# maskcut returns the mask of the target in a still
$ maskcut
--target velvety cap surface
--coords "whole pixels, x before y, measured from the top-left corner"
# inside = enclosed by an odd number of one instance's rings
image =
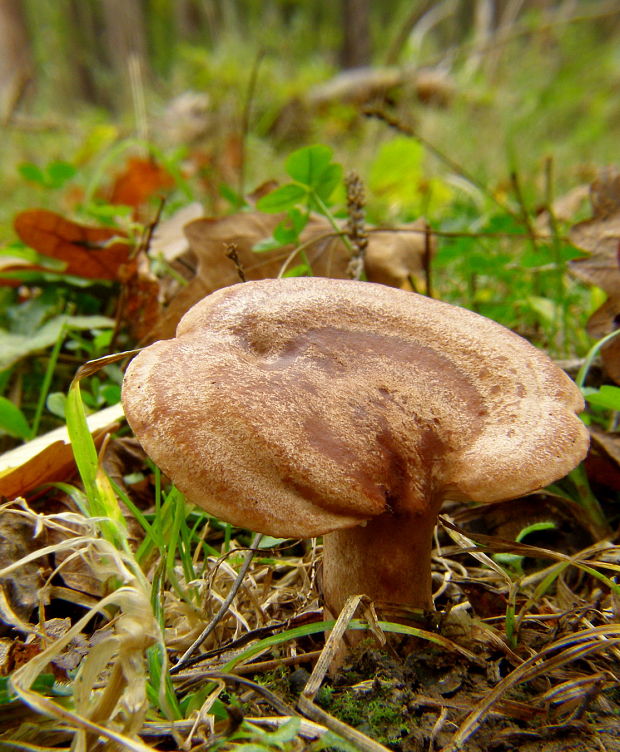
[[[149,455],[192,501],[231,523],[276,536],[310,536],[353,525],[391,509],[420,509],[445,496],[483,501],[512,498],[537,489],[565,475],[586,455],[588,432],[576,415],[584,404],[575,384],[543,353],[504,327],[466,310],[411,293],[369,283],[315,278],[253,281],[218,290],[193,307],[180,322],[175,339],[154,343],[131,362],[123,387],[123,404],[131,427]]]

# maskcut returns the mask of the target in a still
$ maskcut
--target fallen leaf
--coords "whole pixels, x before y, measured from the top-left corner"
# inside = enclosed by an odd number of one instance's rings
[[[40,485],[65,479],[73,473],[75,468],[72,449],[66,427],[60,427],[0,456],[0,495],[10,499],[22,496]],[[96,444],[100,444],[104,436],[125,415],[120,403],[88,416],[87,423]]]
[[[0,586],[3,591],[3,606],[5,600],[7,605],[20,620],[28,622],[39,601],[40,589],[44,583],[43,566],[39,559],[23,563],[23,565],[0,578]],[[46,535],[35,538],[32,520],[24,517],[14,510],[4,509],[0,517],[0,570],[46,545]],[[2,613],[1,623],[8,624],[6,613]],[[6,607],[0,609],[0,613],[5,611]]]
[[[551,209],[551,213],[545,209],[537,216],[534,227],[537,235],[552,235],[554,230],[552,222],[568,222],[572,221],[584,202],[590,197],[590,186],[586,185],[578,185],[563,195],[556,198],[553,202]]]
[[[60,260],[66,263],[65,273],[91,279],[117,279],[120,267],[128,261],[132,247],[123,239],[120,231],[110,228],[84,226],[66,219],[60,215],[44,209],[32,209],[21,212],[15,217],[14,226],[16,233],[23,242],[43,255]]]
[[[169,172],[151,158],[131,157],[127,162],[125,169],[116,178],[106,197],[110,204],[131,206],[137,215],[150,199],[175,185],[173,179]]]
[[[204,211],[201,204],[196,201],[180,209],[167,219],[160,222],[155,229],[149,245],[149,255],[154,258],[162,258],[169,262],[173,261],[181,255],[189,250],[189,241],[184,231],[184,227],[191,222],[203,217]]]
[[[588,257],[569,262],[571,271],[581,281],[598,286],[607,293],[608,297],[604,304],[591,315],[587,324],[588,334],[595,339],[599,339],[617,329],[620,322],[620,173],[614,168],[604,168],[592,184],[590,193],[593,215],[591,219],[579,223],[572,227],[569,234],[571,242],[577,247],[589,253]],[[620,383],[620,340],[615,338],[601,349],[601,356],[608,374],[616,383]]]
[[[458,584],[465,594],[475,614],[479,617],[485,619],[495,617],[499,615],[505,614],[508,603],[505,594],[501,591],[483,582],[479,582],[474,580],[466,580],[460,579]]]
[[[150,270],[148,259],[145,253],[141,252],[125,268],[127,272],[127,278],[122,280],[123,288],[118,311],[118,318],[127,324],[132,337],[136,341],[141,341],[157,324],[161,316],[160,293],[160,285],[158,280]]]
[[[615,492],[620,491],[620,434],[607,432],[595,425],[591,425],[589,428],[592,439],[592,449],[586,460],[586,468],[589,480],[594,483],[610,488]]]
[[[38,642],[33,641],[26,643],[16,638],[11,644],[7,653],[4,664],[0,668],[0,675],[7,676],[28,662],[34,657],[42,652],[43,649]]]
[[[139,340],[154,327],[160,316],[159,292],[159,282],[148,268],[147,258],[144,252],[131,256],[132,248],[127,242],[115,240],[119,235],[118,231],[108,228],[85,227],[46,210],[31,210],[18,214],[15,220],[15,228],[22,241],[27,243],[38,252],[67,263],[64,273],[94,279],[106,279],[118,281],[123,285],[118,312],[119,321],[126,323],[133,337]],[[22,352],[26,354],[54,343],[58,327],[48,322],[29,347],[30,340],[18,340],[15,335],[0,335],[0,345],[4,339],[7,345],[0,357],[0,370],[5,367],[8,358]],[[102,319],[100,324],[93,320],[90,326],[113,326],[114,322],[104,324]]]
[[[257,243],[271,237],[276,227],[287,215],[252,211],[239,213],[219,219],[198,219],[186,225],[185,232],[198,264],[195,277],[177,293],[170,303],[158,325],[147,340],[164,339],[174,336],[177,323],[185,312],[200,299],[217,289],[239,282],[240,278],[234,264],[226,254],[229,247],[234,246],[246,279],[253,280],[277,277],[283,270],[307,262],[314,276],[347,278],[350,252],[326,219],[319,216],[312,216],[300,238],[304,250],[296,252],[293,246],[286,246],[269,251],[257,252],[253,250]],[[388,230],[369,228],[369,240],[365,258],[366,275],[369,280],[402,288],[422,273],[425,248],[425,224],[423,219],[404,226]]]

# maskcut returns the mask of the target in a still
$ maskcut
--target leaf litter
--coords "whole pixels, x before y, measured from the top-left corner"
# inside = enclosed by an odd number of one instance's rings
[[[316,586],[320,573],[321,542],[264,541],[259,546],[243,531],[233,529],[188,506],[143,459],[114,449],[122,439],[103,440],[104,422],[94,436],[101,454],[81,458],[90,468],[86,494],[71,481],[72,462],[63,465],[62,478],[38,476],[39,454],[17,468],[17,483],[1,510],[10,542],[25,541],[18,559],[6,545],[0,569],[2,619],[11,627],[2,638],[3,681],[0,685],[0,749],[236,749],[295,749],[492,750],[620,750],[620,585],[620,547],[596,536],[563,495],[534,500],[540,520],[558,537],[557,549],[513,540],[506,522],[530,515],[528,499],[494,505],[497,529],[486,531],[476,509],[449,509],[437,531],[432,571],[437,612],[417,629],[376,621],[370,606],[356,602],[335,622],[324,622]],[[189,244],[198,259],[211,243],[227,276],[236,272],[222,251],[222,238],[211,234],[220,221],[194,220],[208,234]],[[112,496],[125,518],[87,515],[89,493],[100,499],[102,516]],[[367,630],[368,640],[347,652],[346,629]],[[234,241],[248,253],[272,225]],[[419,255],[416,268],[399,271],[399,285],[423,271]],[[113,484],[100,472],[108,454],[113,457]],[[54,481],[48,491],[21,499],[43,480]],[[321,226],[316,241],[329,243],[330,227]],[[277,266],[288,257],[278,250]],[[80,433],[79,446],[91,435]]]
[[[191,750],[206,744],[234,748],[232,726],[247,735],[253,724],[282,724],[289,713],[307,715],[316,725],[298,726],[294,748],[304,748],[329,732],[345,738],[357,748],[418,750],[433,742],[435,750],[505,750],[517,743],[544,750],[558,750],[570,740],[584,750],[620,749],[618,705],[620,653],[619,598],[613,579],[620,570],[620,547],[602,542],[568,555],[467,532],[449,522],[438,533],[434,577],[437,605],[445,615],[439,633],[422,629],[385,652],[373,638],[344,657],[344,662],[316,688],[318,714],[305,714],[303,695],[293,677],[307,682],[318,657],[330,666],[332,645],[343,646],[342,623],[329,646],[324,645],[324,624],[314,585],[320,546],[283,541],[273,550],[257,548],[232,604],[187,666],[164,681],[166,670],[187,650],[224,601],[244,559],[243,532],[228,537],[219,523],[190,509],[184,512],[195,517],[191,571],[174,561],[167,583],[155,557],[144,576],[131,551],[122,552],[100,537],[95,522],[77,512],[52,514],[19,500],[3,506],[3,516],[30,526],[35,543],[61,537],[2,567],[1,580],[26,574],[35,563],[46,582],[37,589],[37,606],[16,624],[22,636],[8,639],[36,646],[37,654],[10,674],[11,707],[24,705],[48,718],[44,725],[17,715],[0,734],[2,742],[46,745],[45,738],[82,750],[95,738],[136,750],[167,748],[166,737]],[[553,562],[516,580],[491,559],[494,549]],[[71,579],[59,589],[68,558],[98,580],[104,596],[89,602]],[[51,666],[61,666],[76,651],[80,670],[42,693],[33,682]],[[481,583],[495,592],[494,609],[487,615],[476,614],[465,594],[464,581]],[[50,636],[48,615],[68,606],[71,613],[62,636]],[[508,638],[509,603],[518,604],[516,640]],[[387,629],[408,630],[397,625],[377,624],[370,630],[381,637]],[[358,629],[373,621],[366,610],[352,625]],[[178,700],[196,709],[184,717],[174,705]],[[345,727],[329,720],[336,713],[344,719]],[[236,712],[253,721],[231,720]],[[61,692],[72,687],[71,703]],[[370,741],[361,747],[359,732]]]

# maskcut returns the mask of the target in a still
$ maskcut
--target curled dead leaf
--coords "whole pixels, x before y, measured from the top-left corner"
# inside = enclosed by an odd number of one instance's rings
[[[42,484],[65,479],[74,471],[74,459],[67,429],[62,427],[37,438],[0,456],[0,495],[10,499],[23,495]],[[104,436],[123,416],[123,410],[120,403],[88,416],[87,421],[96,444],[100,444]]]
[[[599,287],[607,293],[608,297],[604,304],[592,314],[587,323],[588,334],[595,339],[599,339],[617,329],[620,322],[620,173],[616,168],[608,167],[601,171],[591,186],[590,193],[593,214],[592,218],[577,224],[571,228],[569,235],[571,242],[577,247],[589,253],[588,257],[575,260],[570,263],[571,272],[580,280]],[[607,373],[615,382],[620,383],[620,341],[616,337],[601,349],[601,354]]]
[[[252,211],[234,214],[220,219],[198,219],[185,226],[185,233],[197,262],[196,276],[171,301],[158,325],[148,336],[149,341],[171,338],[182,315],[199,300],[215,290],[239,282],[239,276],[234,264],[226,254],[233,244],[239,261],[248,281],[277,277],[284,270],[306,263],[314,276],[347,278],[350,253],[327,219],[313,215],[300,237],[302,248],[296,250],[292,245],[258,253],[253,250],[257,243],[271,237],[278,224],[284,220],[286,215]],[[413,280],[419,279],[423,272],[426,243],[425,221],[421,219],[413,223],[389,230],[369,228],[369,240],[365,258],[365,269],[367,280],[397,287],[405,287]],[[431,254],[435,247],[431,243]]]

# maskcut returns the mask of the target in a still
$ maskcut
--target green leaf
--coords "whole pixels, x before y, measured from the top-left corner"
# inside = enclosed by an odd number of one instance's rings
[[[294,180],[305,185],[316,189],[324,172],[331,162],[333,153],[330,147],[323,145],[312,145],[314,146],[304,147],[295,151],[289,156],[286,162],[286,168],[287,172]]]
[[[560,312],[558,304],[554,301],[548,298],[532,295],[527,298],[527,302],[531,308],[540,318],[549,323],[552,323],[557,320]]]
[[[583,389],[584,398],[589,404],[615,411],[620,411],[620,386],[604,385],[598,390],[592,390],[588,388]]]
[[[261,211],[268,213],[276,213],[294,208],[298,204],[307,198],[308,192],[303,186],[294,184],[287,184],[277,188],[273,191],[260,199],[257,203],[257,208]]]
[[[343,172],[342,166],[334,163],[327,166],[321,175],[314,187],[315,191],[324,202],[327,202],[330,198],[335,189],[341,181]]]
[[[372,192],[390,197],[394,195],[408,197],[413,193],[412,185],[423,177],[424,148],[415,140],[402,136],[398,136],[393,139],[381,145],[370,168],[368,185]]]
[[[288,217],[277,225],[273,233],[273,238],[282,245],[297,243],[300,234],[305,227],[309,219],[309,215],[294,208],[288,212]]]
[[[302,263],[286,270],[282,276],[286,278],[293,277],[312,276],[313,275],[311,267],[307,263]]]
[[[219,187],[219,192],[221,196],[231,204],[234,209],[238,210],[247,205],[244,197],[229,186],[225,184],[221,184]]]
[[[30,427],[23,413],[15,404],[5,397],[0,397],[0,430],[13,437],[22,439],[26,439],[30,438]]]
[[[79,381],[74,381],[69,390],[65,407],[67,428],[75,461],[86,492],[88,514],[100,519],[98,523],[104,537],[120,550],[126,548],[126,524],[109,480],[103,471],[100,472],[97,451],[86,418],[79,385]]]
[[[539,532],[549,530],[556,529],[556,523],[552,521],[541,521],[529,525],[520,530],[515,539],[517,543],[521,542],[530,534],[534,532]]]
[[[114,320],[103,316],[69,316],[61,315],[49,320],[32,335],[16,334],[0,329],[0,370],[5,370],[23,358],[53,345],[57,340],[64,325],[67,329],[86,330],[110,328],[114,326]]]
[[[272,536],[264,535],[259,542],[258,547],[260,550],[273,548],[274,547],[280,545],[288,540],[292,540],[294,539],[280,538],[274,537]]]
[[[47,168],[48,181],[49,187],[57,189],[63,186],[76,175],[77,170],[72,164],[62,161],[58,161],[50,163]]]
[[[57,683],[53,675],[45,673],[38,676],[30,687],[34,691],[47,696],[70,697],[73,693],[73,688],[69,685]],[[11,688],[10,684],[11,676],[2,676],[0,679],[0,704],[5,704],[15,701],[16,697]]]
[[[24,163],[19,166],[18,169],[19,174],[26,180],[36,183],[42,186],[45,186],[46,180],[44,173],[38,166],[32,163]]]
[[[265,238],[254,245],[252,249],[254,252],[259,253],[270,251],[281,247],[283,243],[281,243],[271,236],[266,238]]]
[[[271,732],[264,732],[263,740],[268,743],[280,746],[293,741],[298,734],[300,728],[301,720],[299,717],[292,717],[277,729]]]
[[[101,395],[104,399],[107,405],[112,406],[110,405],[117,404],[121,399],[121,387],[117,384],[111,384],[109,383],[102,386],[101,391]]]
[[[65,415],[66,395],[61,392],[53,392],[48,395],[46,403],[46,406],[49,412],[64,419]]]
[[[76,464],[86,491],[91,507],[90,511],[91,515],[96,516],[104,514],[104,509],[96,504],[99,499],[97,484],[98,462],[97,452],[86,418],[79,385],[76,381],[70,388],[66,401],[65,407],[68,431]]]

